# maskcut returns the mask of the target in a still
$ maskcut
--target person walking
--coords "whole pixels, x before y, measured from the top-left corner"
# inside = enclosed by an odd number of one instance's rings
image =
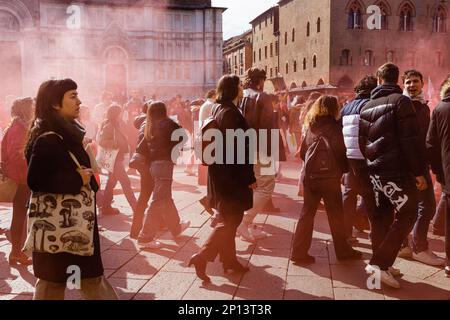
[[[420,130],[414,107],[410,99],[402,94],[402,89],[398,86],[399,70],[397,66],[391,63],[386,63],[377,70],[378,87],[371,92],[371,100],[362,109],[360,114],[359,133],[360,149],[366,161],[375,196],[376,205],[374,215],[371,221],[371,236],[373,252],[372,258],[366,268],[367,273],[380,272],[380,279],[384,284],[398,289],[401,284],[393,277],[401,272],[392,267],[403,242],[410,231],[416,219],[418,206],[418,190],[424,190],[428,187],[424,176],[425,160],[420,141]]]
[[[198,253],[192,256],[188,265],[194,265],[197,276],[204,281],[209,282],[210,278],[206,274],[207,263],[214,261],[219,253],[223,266],[224,272],[231,271],[242,273],[250,270],[239,262],[236,256],[236,246],[235,241],[236,231],[243,218],[244,212],[253,206],[253,191],[256,187],[256,180],[250,160],[249,149],[249,142],[246,141],[244,149],[237,150],[236,143],[236,138],[226,134],[227,129],[248,131],[249,125],[236,106],[243,95],[243,89],[239,77],[234,75],[225,75],[219,80],[217,90],[217,100],[218,105],[213,114],[218,127],[224,138],[222,159],[227,159],[227,154],[234,149],[233,163],[225,163],[218,161],[208,167],[208,196],[210,205],[219,212],[220,218],[209,237]],[[245,155],[245,160],[243,164],[238,164],[237,157]]]
[[[30,189],[35,193],[67,194],[74,195],[80,194],[82,187],[87,186],[95,193],[98,189],[98,185],[93,177],[89,157],[82,145],[85,132],[81,125],[75,120],[79,115],[81,102],[78,97],[77,85],[71,78],[62,80],[50,80],[43,83],[40,87],[37,95],[35,117],[31,130],[25,154],[28,162],[28,169],[27,182]],[[33,271],[37,279],[33,300],[63,300],[65,291],[71,267],[77,266],[81,278],[80,287],[82,297],[91,300],[103,299],[114,300],[118,298],[114,290],[104,276],[97,219],[94,204],[93,227],[93,254],[89,256],[84,256],[66,252],[56,253],[33,251]],[[56,224],[53,228],[63,228]],[[74,158],[79,162],[80,166],[75,163]],[[72,159],[70,153],[75,157]]]
[[[436,175],[437,181],[442,184],[442,190],[445,195],[446,208],[445,225],[445,247],[446,259],[445,274],[450,278],[450,76],[442,83],[441,94],[441,101],[437,106],[433,112],[427,137],[427,148],[429,152],[432,170]]]
[[[295,232],[291,258],[293,262],[299,264],[315,262],[315,258],[308,254],[311,244],[313,235],[314,219],[321,199],[323,199],[329,222],[337,260],[361,259],[361,252],[355,250],[346,242],[344,228],[344,216],[340,183],[343,172],[348,172],[345,146],[341,126],[337,119],[340,119],[340,109],[336,97],[330,96],[322,96],[314,103],[306,116],[305,123],[307,131],[302,143],[300,153],[301,157],[305,163],[305,173],[303,181],[304,187],[304,203]]]
[[[17,190],[13,199],[13,204],[12,217],[10,231],[10,236],[12,247],[8,258],[10,265],[20,264],[25,265],[29,265],[32,263],[30,258],[26,254],[21,251],[23,243],[23,238],[26,222],[27,205],[31,192],[27,185],[26,179],[27,171],[27,163],[24,155],[25,147],[28,137],[29,126],[33,115],[34,102],[32,98],[25,98],[14,101],[11,110],[11,116],[12,120],[10,124],[7,128],[1,144],[1,167],[5,176],[14,181],[17,185]]]

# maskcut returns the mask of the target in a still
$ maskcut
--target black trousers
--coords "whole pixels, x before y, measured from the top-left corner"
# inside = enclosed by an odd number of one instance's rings
[[[201,249],[199,255],[204,259],[211,262],[215,260],[218,254],[220,254],[220,259],[224,265],[230,265],[237,260],[236,253],[236,245],[235,240],[236,234],[236,230],[242,221],[244,212],[229,212],[223,211],[219,212],[221,220],[215,227],[213,231]]]
[[[370,220],[375,208],[375,202],[374,193],[365,161],[348,159],[352,171],[348,173],[344,176],[344,186],[343,203],[344,211],[345,231],[346,237],[351,237],[353,225],[357,215],[357,195],[361,196],[363,200],[365,212]]]
[[[302,258],[307,254],[310,248],[312,240],[314,224],[314,219],[321,199],[323,199],[327,214],[333,240],[335,251],[338,258],[344,255],[352,249],[345,239],[344,224],[344,218],[342,196],[339,180],[327,180],[310,183],[304,183],[304,203],[296,229],[294,239],[292,257],[293,260]]]
[[[387,178],[371,175],[371,180],[374,188],[376,205],[374,215],[371,220],[372,226],[371,241],[372,239],[373,255],[370,264],[378,266],[382,270],[386,270],[393,265],[403,241],[411,229],[417,217],[418,201],[418,192],[413,178],[406,177],[397,179]]]
[[[21,251],[23,242],[24,232],[26,228],[27,212],[27,204],[30,199],[31,192],[27,185],[23,185],[19,184],[15,195],[13,201],[13,210],[10,230],[12,247],[12,252],[17,253]]]
[[[446,201],[446,208],[445,229],[445,246],[446,258],[446,262],[447,266],[450,266],[450,195],[445,195]]]

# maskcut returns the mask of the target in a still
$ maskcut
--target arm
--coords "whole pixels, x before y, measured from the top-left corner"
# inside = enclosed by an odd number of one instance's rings
[[[25,144],[27,132],[26,133],[26,128],[20,125],[15,125],[9,129],[13,131],[8,134],[8,139],[5,152],[6,150],[8,157],[8,162],[15,168],[14,170],[15,176],[10,178],[16,179],[21,183],[26,184],[27,165],[24,153]]]
[[[443,172],[441,154],[441,148],[440,141],[438,135],[437,129],[436,110],[434,110],[432,116],[427,136],[426,143],[428,157],[430,161],[431,166],[433,173],[437,175],[438,182],[442,182]]]
[[[34,191],[54,193],[65,194],[75,194],[79,193],[83,183],[81,176],[76,169],[76,165],[70,157],[65,147],[59,137],[53,135],[40,138],[36,141],[33,147],[29,163],[27,180],[29,188]]]

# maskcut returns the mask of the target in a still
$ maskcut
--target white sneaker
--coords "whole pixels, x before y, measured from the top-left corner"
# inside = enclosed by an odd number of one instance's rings
[[[242,237],[240,238],[248,242],[255,242],[255,238],[249,233],[249,229],[248,225],[241,223],[237,229],[237,233],[235,234]]]
[[[367,273],[372,274],[376,272],[379,272],[380,276],[380,281],[385,284],[393,288],[400,288],[400,284],[399,283],[394,277],[390,270],[386,271],[380,270],[378,266],[368,265],[365,268],[365,269]],[[400,271],[397,269],[396,269],[396,270]]]
[[[141,248],[154,249],[158,249],[162,247],[162,243],[161,242],[154,240],[150,240],[152,241],[146,242],[138,241],[138,243]]]
[[[421,262],[428,265],[435,266],[443,266],[445,263],[444,259],[438,257],[435,253],[428,249],[428,250],[417,253],[413,252],[412,254],[412,258],[417,261]]]
[[[412,258],[413,250],[408,246],[400,249],[397,256],[401,258]]]
[[[256,240],[263,239],[268,237],[268,234],[261,229],[259,228],[255,225],[250,225],[248,228],[248,233]]]
[[[391,274],[391,275],[395,277],[403,275],[402,274],[400,270],[400,269],[392,267],[389,267],[388,270]]]

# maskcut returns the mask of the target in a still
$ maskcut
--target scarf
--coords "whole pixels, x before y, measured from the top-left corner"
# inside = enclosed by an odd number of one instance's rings
[[[403,94],[405,96],[409,97],[410,99],[414,101],[418,101],[422,103],[422,104],[426,104],[429,102],[425,100],[425,96],[423,91],[420,92],[417,96],[413,97],[411,97],[406,89],[404,89]]]

